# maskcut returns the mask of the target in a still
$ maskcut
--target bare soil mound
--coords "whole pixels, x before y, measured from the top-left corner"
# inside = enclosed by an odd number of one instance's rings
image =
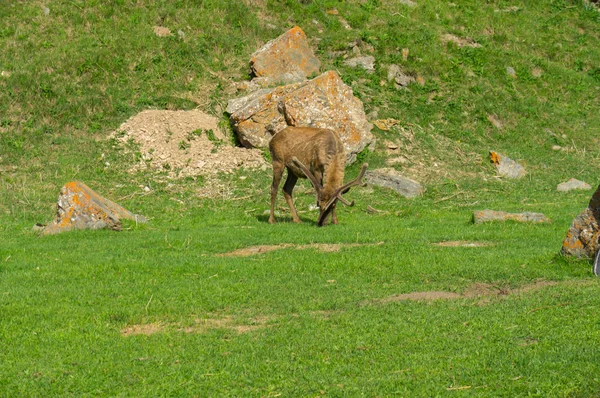
[[[252,168],[267,167],[266,162],[259,150],[242,148],[233,146],[226,138],[218,126],[218,119],[199,110],[181,111],[157,110],[147,110],[139,113],[123,123],[113,136],[123,143],[127,143],[131,140],[138,144],[141,155],[140,161],[133,166],[132,171],[144,170],[149,168],[159,171],[166,171],[170,178],[177,178],[201,175],[208,176],[215,175],[220,172],[229,173],[241,167]]]

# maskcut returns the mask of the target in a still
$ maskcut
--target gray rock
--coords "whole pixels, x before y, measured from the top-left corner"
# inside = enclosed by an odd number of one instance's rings
[[[345,65],[356,68],[356,67],[360,67],[364,69],[369,73],[373,73],[375,70],[375,58],[372,56],[363,56],[347,59],[344,62]]]
[[[392,189],[401,195],[407,198],[414,198],[421,195],[425,190],[420,183],[403,176],[397,171],[394,169],[388,168],[376,169],[378,170],[368,171],[365,175],[365,180],[368,184],[377,186],[386,187]]]
[[[490,151],[490,158],[492,162],[496,167],[497,172],[499,176],[508,178],[515,179],[521,178],[526,175],[525,169],[519,164],[515,161],[501,154],[494,151]]]
[[[387,78],[389,82],[393,81],[396,88],[399,89],[405,88],[417,80],[412,76],[405,74],[399,66],[395,64],[388,65],[388,71]]]
[[[519,213],[512,213],[500,211],[487,210],[475,211],[473,215],[473,222],[476,224],[495,221],[515,221],[520,222],[543,223],[548,223],[551,221],[544,214],[540,213],[527,212]]]
[[[565,182],[562,183],[557,185],[557,191],[561,192],[565,192],[573,190],[590,190],[591,186],[588,184],[582,181],[572,178]]]

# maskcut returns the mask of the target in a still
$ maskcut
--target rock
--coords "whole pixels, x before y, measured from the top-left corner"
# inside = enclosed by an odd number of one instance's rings
[[[516,72],[514,68],[509,66],[510,67],[506,67],[506,69],[507,75],[513,78],[516,78],[517,76]]]
[[[475,211],[473,215],[473,222],[476,224],[495,221],[508,221],[508,220],[520,222],[545,223],[549,223],[550,221],[544,214],[531,212],[515,213],[510,213],[502,211],[485,210]]]
[[[452,34],[445,34],[441,36],[441,41],[444,43],[452,42],[453,43],[459,47],[466,47],[477,48],[481,47],[481,45],[470,38],[463,38],[456,36]]]
[[[517,179],[523,177],[526,173],[525,169],[519,164],[513,160],[505,156],[494,151],[490,151],[490,158],[492,162],[496,166],[497,172],[499,176],[508,178]]]
[[[383,131],[387,131],[391,130],[394,126],[400,123],[400,121],[392,118],[387,118],[389,119],[380,119],[373,121],[373,124],[378,128]]]
[[[425,190],[419,183],[403,176],[397,171],[394,169],[386,168],[369,171],[365,175],[365,180],[368,184],[378,186],[390,188],[406,198],[414,198],[422,194]]]
[[[418,4],[413,1],[409,0],[400,0],[399,3],[410,7],[416,7],[417,5]]]
[[[487,116],[487,120],[496,128],[500,130],[503,129],[504,126],[502,122],[498,117],[497,115],[493,114],[488,114]]]
[[[62,186],[58,200],[56,219],[41,232],[45,235],[58,233],[74,229],[98,229],[109,228],[115,230],[121,230],[121,219],[130,219],[144,224],[147,220],[142,216],[134,214],[115,203],[99,195],[82,182],[70,182]]]
[[[561,192],[565,192],[573,190],[590,190],[591,186],[588,184],[582,181],[577,180],[577,179],[572,178],[565,182],[557,185],[557,191]]]
[[[561,252],[563,254],[578,257],[594,257],[596,253],[600,248],[600,230],[599,226],[600,220],[600,185],[591,198],[588,207],[575,218],[572,223],[563,242]]]
[[[351,88],[345,85],[337,73],[332,70],[308,81],[279,87],[266,92],[254,95],[250,98],[231,100],[227,109],[233,111],[230,115],[231,123],[240,141],[244,146],[266,149],[272,136],[287,126],[330,128],[337,132],[345,146],[348,164],[353,162],[357,154],[375,140],[371,133],[372,125],[367,121],[362,103],[353,94]]]
[[[273,84],[289,84],[306,80],[308,77],[319,72],[320,62],[315,56],[308,44],[306,36],[300,27],[296,26],[275,39],[270,41],[261,48],[252,54],[250,62],[252,73],[258,83],[263,86]]]
[[[388,66],[388,72],[387,77],[389,82],[393,81],[396,88],[399,89],[405,88],[412,83],[413,83],[417,80],[412,76],[405,74],[398,65],[392,64]],[[424,85],[424,79],[423,82]]]
[[[375,72],[375,58],[372,56],[361,56],[363,57],[358,57],[347,59],[344,62],[345,65],[355,68],[360,67],[364,69],[369,73]]]

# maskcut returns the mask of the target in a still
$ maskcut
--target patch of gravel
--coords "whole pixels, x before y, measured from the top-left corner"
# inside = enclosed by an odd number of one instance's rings
[[[132,172],[150,168],[157,171],[167,171],[169,178],[180,178],[190,176],[215,176],[219,173],[230,173],[240,168],[261,168],[265,171],[268,166],[260,150],[235,147],[226,138],[218,126],[218,119],[199,110],[180,111],[158,110],[145,110],[132,117],[122,124],[112,136],[124,144],[132,140],[138,145],[141,153],[141,160],[131,168]]]

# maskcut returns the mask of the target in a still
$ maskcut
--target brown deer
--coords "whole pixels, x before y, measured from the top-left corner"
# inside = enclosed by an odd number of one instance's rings
[[[346,156],[344,147],[339,137],[334,131],[327,129],[307,127],[287,127],[274,135],[269,144],[273,168],[273,179],[271,187],[271,203],[269,223],[275,223],[274,211],[278,188],[285,168],[288,172],[283,189],[284,196],[290,208],[293,221],[297,223],[301,223],[293,203],[292,192],[298,178],[309,178],[316,192],[320,214],[317,222],[317,226],[322,226],[330,214],[332,224],[337,224],[336,205],[338,200],[348,206],[353,206],[355,201],[349,202],[341,196],[353,186],[358,185],[364,185],[361,181],[367,168],[367,163],[363,164],[360,174],[356,179],[343,185]]]

